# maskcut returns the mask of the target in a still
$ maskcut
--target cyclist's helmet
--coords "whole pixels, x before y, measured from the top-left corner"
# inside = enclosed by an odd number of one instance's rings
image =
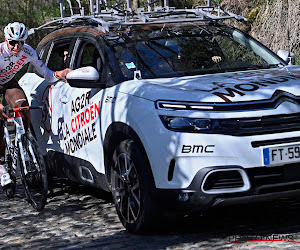
[[[24,41],[27,39],[28,35],[28,30],[24,24],[23,23],[15,22],[14,23],[10,23],[4,28],[4,32],[5,38],[9,40]]]

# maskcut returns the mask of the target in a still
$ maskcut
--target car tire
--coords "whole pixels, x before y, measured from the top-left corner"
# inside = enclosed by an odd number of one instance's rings
[[[142,151],[133,140],[125,140],[119,144],[114,153],[111,169],[111,183],[113,199],[115,204],[118,215],[123,225],[129,232],[139,234],[152,232],[155,228],[159,219],[159,209],[156,202],[154,193],[155,187],[148,161],[143,150]]]

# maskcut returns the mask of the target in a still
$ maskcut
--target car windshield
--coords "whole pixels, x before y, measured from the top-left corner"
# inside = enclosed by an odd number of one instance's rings
[[[192,24],[188,25],[167,27],[163,26],[158,29],[157,27],[146,29],[138,28],[130,32],[118,33],[110,37],[109,41],[117,60],[119,66],[125,80],[133,79],[135,71],[140,70],[142,79],[153,78],[208,74],[222,72],[239,71],[253,69],[262,69],[276,67],[282,62],[271,52],[252,38],[233,28],[225,26],[213,26]]]

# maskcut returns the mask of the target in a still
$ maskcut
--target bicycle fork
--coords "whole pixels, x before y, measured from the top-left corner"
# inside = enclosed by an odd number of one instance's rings
[[[8,121],[5,121],[4,132],[4,141],[5,139],[8,155],[6,156],[11,158],[11,166],[14,170],[15,173],[17,173],[17,172],[18,148],[12,144],[7,126]],[[17,141],[16,137],[15,139],[15,143]]]
[[[16,126],[16,136],[14,145],[11,143],[7,126],[4,127],[4,135],[8,149],[10,153],[10,154],[13,158],[12,164],[15,171],[17,170],[18,164],[20,164],[19,159],[19,155],[21,158],[22,164],[24,167],[24,172],[26,176],[28,172],[28,171],[26,163],[25,154],[22,141],[21,139],[24,134],[26,133],[24,127],[23,122],[21,116],[17,116],[13,118],[13,120]],[[33,162],[35,163],[37,162],[31,144],[29,144],[25,146],[27,146],[29,150]]]

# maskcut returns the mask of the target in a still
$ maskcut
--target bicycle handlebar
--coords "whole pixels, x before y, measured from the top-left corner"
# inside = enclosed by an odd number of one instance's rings
[[[44,107],[42,106],[26,106],[15,108],[9,109],[8,110],[6,106],[5,106],[3,110],[4,113],[6,114],[10,113],[15,112],[15,116],[9,117],[9,119],[13,118],[14,117],[20,116],[20,112],[24,112],[23,113],[28,110],[35,109],[42,109],[43,111]]]
[[[7,110],[9,112],[17,112],[25,110],[28,111],[26,110],[37,109],[43,109],[43,106],[22,106],[24,107],[15,108]]]

